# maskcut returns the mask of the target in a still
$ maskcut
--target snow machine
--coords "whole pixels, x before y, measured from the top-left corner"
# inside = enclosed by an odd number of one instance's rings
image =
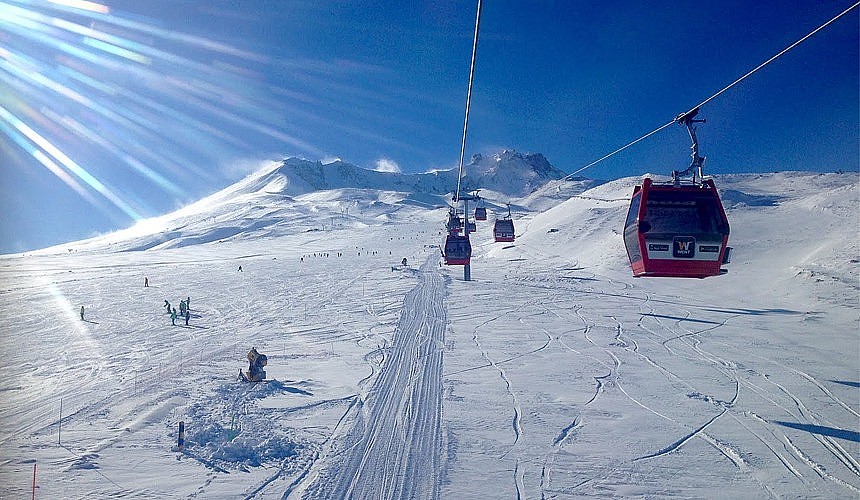
[[[266,373],[263,367],[267,366],[267,356],[258,352],[254,346],[247,354],[247,358],[249,362],[249,369],[244,373],[239,369],[239,377],[242,381],[249,382],[258,382],[263,381],[266,377]]]

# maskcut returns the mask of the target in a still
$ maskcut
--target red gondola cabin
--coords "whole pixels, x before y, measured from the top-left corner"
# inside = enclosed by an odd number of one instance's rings
[[[495,242],[513,242],[515,238],[514,229],[514,225],[512,219],[507,218],[503,219],[496,219],[494,226],[494,236]]]
[[[470,259],[472,250],[469,237],[455,232],[452,232],[447,235],[443,251],[443,255],[446,265],[466,265],[470,264]]]
[[[624,241],[634,276],[683,277],[703,278],[726,273],[720,266],[729,262],[731,250],[728,246],[729,224],[714,183],[709,179],[699,184],[654,184],[650,178],[645,178],[642,185],[634,188],[624,230]]]

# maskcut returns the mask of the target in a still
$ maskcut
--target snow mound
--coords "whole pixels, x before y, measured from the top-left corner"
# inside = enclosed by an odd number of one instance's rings
[[[185,452],[216,470],[243,469],[293,459],[308,446],[297,439],[294,430],[283,425],[273,409],[248,408],[248,402],[291,391],[289,387],[278,381],[250,384],[236,382],[220,386],[216,392],[216,396],[190,406],[186,426],[186,439]]]
[[[776,205],[781,199],[780,197],[771,195],[755,195],[732,189],[727,189],[720,192],[721,199],[723,203],[724,207],[732,208],[742,206],[760,207]]]

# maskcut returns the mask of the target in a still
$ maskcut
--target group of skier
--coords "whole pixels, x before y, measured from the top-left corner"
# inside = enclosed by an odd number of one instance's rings
[[[185,299],[180,301],[180,310],[178,315],[176,308],[171,306],[168,300],[165,300],[163,307],[165,307],[171,318],[172,325],[176,324],[175,322],[178,317],[184,318],[185,322],[185,326],[189,324],[190,316],[190,296]]]
[[[173,308],[169,301],[165,299],[163,306],[166,310],[166,311],[170,316],[172,324],[175,326],[177,317],[185,319],[185,325],[189,325],[190,315],[190,296],[180,302],[179,314],[174,306]],[[85,320],[85,310],[84,306],[81,306],[80,311],[80,316],[81,320]],[[144,287],[148,287],[148,279],[146,279]]]

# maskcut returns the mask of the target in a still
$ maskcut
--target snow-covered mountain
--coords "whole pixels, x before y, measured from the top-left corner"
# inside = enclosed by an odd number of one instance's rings
[[[273,168],[256,176],[252,182],[243,184],[243,189],[260,190],[293,196],[311,192],[338,189],[367,189],[413,193],[423,195],[447,195],[455,190],[457,175],[456,169],[409,174],[368,170],[340,160],[329,163],[315,162],[298,158],[288,158]],[[555,168],[539,153],[524,154],[513,150],[506,150],[490,156],[474,155],[464,169],[463,192],[478,189],[487,189],[506,196],[519,198],[528,195],[550,181],[564,177],[565,173]]]
[[[552,166],[541,153],[527,154],[522,154],[514,150],[506,150],[500,153],[490,156],[484,156],[480,154],[473,155],[469,164],[464,167],[464,173],[463,184],[466,191],[477,189],[487,190],[518,198],[526,196],[539,189],[550,181],[560,179],[566,174]]]
[[[133,251],[160,248],[169,248],[239,239],[274,237],[287,233],[319,230],[329,227],[353,227],[380,222],[400,210],[414,211],[417,218],[427,217],[427,209],[446,208],[456,187],[456,170],[448,170],[414,174],[405,174],[364,169],[342,161],[324,163],[289,157],[281,162],[274,162],[230,186],[178,211],[144,221],[131,228],[88,240],[74,246],[79,250]],[[523,154],[510,149],[491,156],[474,155],[466,167],[462,192],[479,188],[489,207],[499,209],[510,202],[520,211],[544,209],[601,182],[584,180],[558,181],[565,174],[554,167],[540,154]],[[554,189],[544,189],[551,182]]]

